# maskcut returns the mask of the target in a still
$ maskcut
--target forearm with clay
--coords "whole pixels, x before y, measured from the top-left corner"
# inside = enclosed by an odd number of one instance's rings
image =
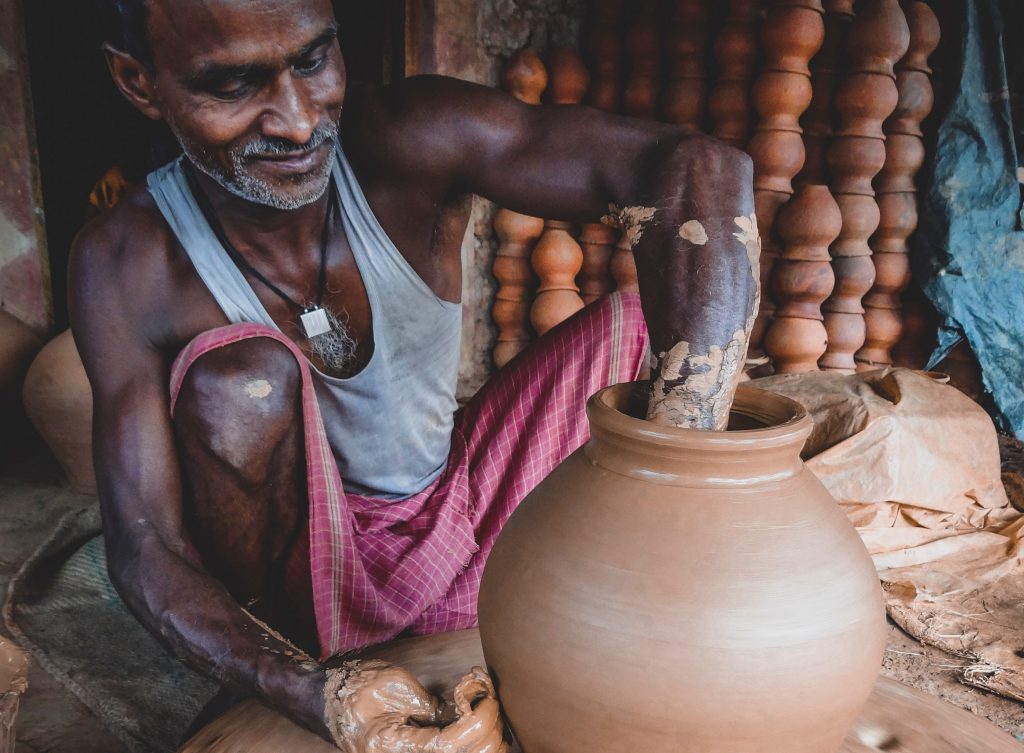
[[[654,177],[644,185],[642,201],[626,206],[612,206],[604,221],[622,229],[635,255],[642,303],[655,360],[651,382],[648,419],[659,424],[684,428],[725,430],[743,364],[759,298],[759,265],[760,243],[754,215],[751,160],[742,153],[704,137],[694,135],[660,151],[650,172]]]
[[[148,534],[133,543],[133,555],[119,554],[113,549],[111,573],[113,581],[132,612],[180,658],[193,668],[237,692],[258,697],[321,736],[330,739],[325,718],[323,699],[328,674],[316,661],[243,609],[217,581],[182,555],[172,550],[155,534]]]

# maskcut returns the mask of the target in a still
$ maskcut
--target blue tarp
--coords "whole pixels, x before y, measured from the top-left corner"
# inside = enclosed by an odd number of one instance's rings
[[[965,336],[981,363],[986,387],[1002,415],[997,419],[1020,438],[1024,438],[1024,237],[1018,149],[1023,118],[1013,116],[1024,96],[1024,30],[1020,0],[968,0],[963,3],[962,58],[950,74],[959,73],[959,84],[939,122],[929,177],[921,202],[921,219],[913,253],[915,277],[945,320],[933,364]]]

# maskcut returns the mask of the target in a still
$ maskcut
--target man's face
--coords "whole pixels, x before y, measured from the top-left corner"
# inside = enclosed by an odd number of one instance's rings
[[[329,0],[151,0],[148,27],[155,67],[155,102],[192,163],[231,192],[248,201],[281,209],[294,209],[320,199],[328,186],[345,87],[345,74]]]

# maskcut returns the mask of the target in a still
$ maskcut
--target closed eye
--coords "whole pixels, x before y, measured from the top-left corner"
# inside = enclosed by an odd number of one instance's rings
[[[317,55],[310,57],[305,57],[295,62],[293,65],[294,70],[299,74],[308,75],[315,73],[325,66],[327,59],[327,53],[324,51]]]

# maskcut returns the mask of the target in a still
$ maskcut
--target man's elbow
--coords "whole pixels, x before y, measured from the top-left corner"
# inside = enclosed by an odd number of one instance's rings
[[[107,536],[107,569],[109,578],[115,590],[132,613],[146,624],[150,624],[164,611],[162,590],[159,585],[163,579],[162,569],[157,552],[162,546],[151,536],[145,535],[131,541],[117,540]]]
[[[682,137],[674,149],[674,160],[687,166],[689,173],[710,178],[717,176],[736,181],[740,185],[752,186],[754,171],[753,161],[749,154],[714,138],[703,134],[692,134]]]

